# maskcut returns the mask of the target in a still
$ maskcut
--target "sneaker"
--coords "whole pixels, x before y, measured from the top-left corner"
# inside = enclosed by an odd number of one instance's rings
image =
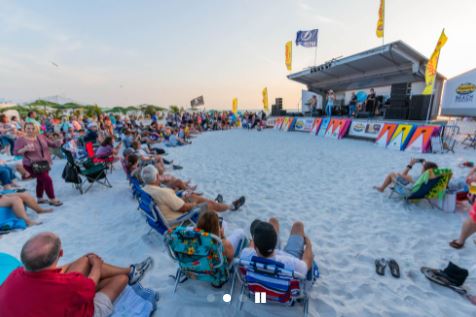
[[[173,165],[173,169],[176,170],[181,170],[184,168],[181,166],[177,165]]]
[[[129,278],[129,285],[133,285],[140,281],[143,277],[146,271],[152,267],[153,265],[153,260],[151,257],[147,257],[145,260],[139,263],[131,265],[130,267]]]
[[[223,196],[220,194],[219,193],[215,199],[215,201],[219,203],[223,203]]]
[[[243,196],[242,195],[239,199],[235,200],[232,204],[232,209],[230,210],[234,211],[238,210],[240,207],[244,205],[245,201],[245,197]]]

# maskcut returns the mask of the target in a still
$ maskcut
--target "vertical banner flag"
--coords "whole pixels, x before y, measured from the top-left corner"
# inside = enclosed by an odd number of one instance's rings
[[[264,112],[268,112],[269,111],[268,106],[268,94],[267,87],[266,87],[262,90],[263,102]]]
[[[385,0],[380,0],[380,4],[379,11],[378,13],[379,17],[377,24],[376,33],[377,38],[383,38],[384,36],[384,26],[385,8]]]
[[[238,100],[237,98],[233,98],[232,105],[232,112],[236,114],[238,110]]]
[[[317,47],[318,39],[318,29],[312,29],[314,30],[304,31],[298,31],[296,37],[296,46],[300,45],[304,47]]]
[[[437,73],[437,67],[441,48],[444,46],[448,39],[443,30],[433,53],[430,59],[427,64],[425,72],[425,78],[426,86],[422,94],[425,95],[432,95],[435,82],[435,78]]]
[[[291,71],[292,69],[292,41],[288,41],[285,45],[285,63],[288,71]]]

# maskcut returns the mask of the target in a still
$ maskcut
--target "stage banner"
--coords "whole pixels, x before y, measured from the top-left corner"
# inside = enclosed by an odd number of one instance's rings
[[[313,126],[314,118],[306,118],[298,117],[300,118],[296,118],[295,126],[294,127],[294,131],[303,132],[310,132]]]
[[[387,147],[394,133],[397,128],[398,124],[394,123],[385,123],[381,129],[380,128],[380,132],[377,137],[375,143],[379,146],[383,147]]]
[[[411,124],[399,124],[390,141],[386,148],[390,149],[404,151],[415,129],[415,126]]]
[[[275,127],[277,119],[276,117],[269,117],[271,118],[267,118],[266,123],[266,127],[273,128]]]
[[[285,64],[287,68],[288,72],[292,70],[292,41],[288,41],[285,45]]]
[[[352,120],[349,130],[349,136],[365,138],[371,139],[375,140],[377,137],[385,122],[379,121],[370,121]]]
[[[283,117],[278,117],[275,122],[274,129],[279,129],[277,130],[281,129],[281,127],[283,123],[285,118]]]
[[[322,122],[322,119],[320,118],[316,118],[313,122],[312,127],[310,133],[314,135],[317,135],[321,126]]]
[[[385,0],[380,0],[380,5],[378,13],[378,17],[379,16],[377,24],[376,33],[377,38],[383,38],[384,36],[384,32],[385,12]]]
[[[302,104],[301,111],[303,113],[310,113],[318,109],[322,109],[323,100],[322,96],[319,95],[313,92],[308,91],[306,90],[302,90],[301,106]]]
[[[327,131],[329,124],[331,120],[329,117],[325,117],[327,118],[323,118],[322,121],[320,129],[319,128],[318,136],[320,136],[324,137]]]
[[[405,149],[405,151],[420,153],[427,153],[431,151],[431,139],[435,132],[435,131],[439,131],[440,127],[438,126],[418,126],[415,130],[409,142]]]
[[[422,93],[424,95],[432,95],[433,91],[435,79],[437,73],[437,69],[439,58],[441,48],[444,46],[448,39],[443,30],[438,41],[434,51],[430,59],[427,64],[425,72],[425,77],[426,87]]]
[[[266,87],[262,90],[263,102],[263,106],[264,112],[268,113],[267,112],[269,111],[268,106],[269,105],[268,100],[268,94],[267,87]]]

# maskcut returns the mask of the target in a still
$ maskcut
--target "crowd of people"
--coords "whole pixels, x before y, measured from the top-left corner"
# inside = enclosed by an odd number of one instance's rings
[[[61,156],[60,148],[70,151],[76,159],[85,155],[86,145],[92,143],[96,158],[110,158],[113,163],[120,160],[126,173],[138,179],[144,191],[150,195],[166,220],[172,222],[187,213],[196,213],[198,218],[196,227],[221,238],[224,255],[231,262],[235,256],[248,261],[255,257],[280,261],[287,270],[297,272],[311,280],[316,267],[312,243],[305,231],[304,224],[298,221],[293,224],[286,244],[281,248],[279,220],[274,217],[266,221],[257,219],[250,224],[251,241],[238,254],[240,241],[244,241],[245,231],[240,228],[227,234],[223,228],[222,212],[238,212],[247,201],[243,195],[229,203],[225,203],[220,193],[214,198],[204,197],[190,181],[181,179],[173,175],[172,171],[183,167],[163,157],[169,147],[191,145],[193,137],[204,131],[227,130],[240,124],[249,128],[262,127],[266,118],[264,113],[248,113],[238,116],[230,112],[196,113],[169,113],[162,119],[154,115],[147,123],[133,117],[102,114],[93,119],[73,116],[54,121],[51,117],[39,117],[32,110],[24,120],[0,116],[0,140],[5,154],[22,156],[22,162],[12,167],[5,164],[0,165],[0,181],[4,187],[4,192],[0,198],[0,207],[9,207],[17,217],[24,220],[28,226],[42,224],[29,218],[25,210],[25,205],[38,213],[53,212],[52,207],[59,207],[63,204],[55,194],[53,180],[49,174],[54,156]],[[98,255],[90,253],[69,264],[58,265],[63,252],[60,238],[53,232],[43,232],[32,237],[25,243],[21,251],[23,267],[16,269],[0,287],[0,316],[108,316],[112,314],[114,301],[127,285],[137,283],[154,264],[150,257],[139,263],[124,267],[115,266],[107,263]],[[453,180],[450,186],[456,187],[472,204],[470,217],[464,224],[459,238],[449,244],[455,248],[463,247],[466,239],[476,231],[476,168],[472,168],[465,180]],[[398,182],[408,185],[418,183],[418,178],[410,177],[410,172],[417,163],[422,163],[422,173],[433,179],[438,166],[434,163],[413,158],[401,173],[390,173],[376,189],[381,192]],[[15,180],[17,171],[23,179],[36,179],[36,198],[21,188]],[[333,101],[330,96],[327,105],[332,112]],[[48,204],[49,208],[41,207]]]

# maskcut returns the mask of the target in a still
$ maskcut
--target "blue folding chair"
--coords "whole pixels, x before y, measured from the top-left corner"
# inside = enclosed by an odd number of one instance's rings
[[[307,317],[309,300],[305,284],[313,282],[307,280],[306,277],[296,272],[290,271],[285,269],[284,264],[276,261],[255,256],[253,256],[251,260],[247,261],[240,259],[235,260],[236,269],[235,274],[242,284],[241,288],[239,309],[241,310],[246,297],[250,298],[261,299],[261,293],[266,293],[266,302],[284,304],[292,307],[298,301],[303,303],[304,309],[304,316]]]

